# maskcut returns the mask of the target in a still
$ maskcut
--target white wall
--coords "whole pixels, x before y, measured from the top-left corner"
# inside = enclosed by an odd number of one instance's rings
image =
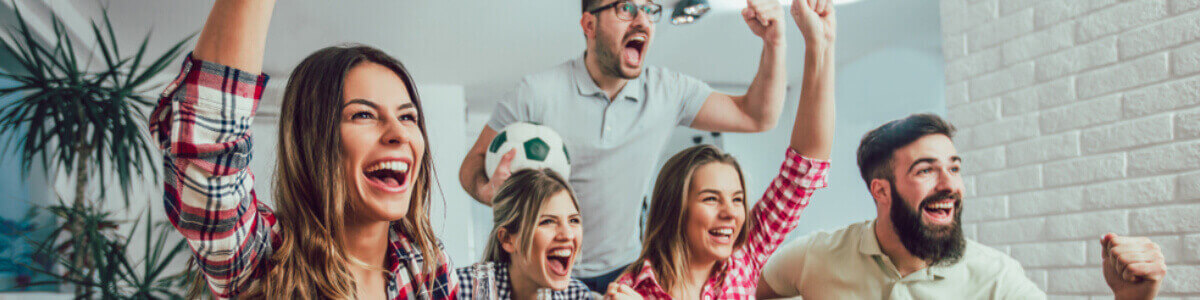
[[[1188,0],[1061,0],[1049,1],[941,0],[945,47],[947,104],[950,118],[964,133],[956,142],[965,159],[967,178],[972,192],[964,218],[968,230],[983,243],[1006,251],[1023,264],[1029,276],[1052,296],[1076,297],[1109,295],[1100,271],[1099,237],[1106,232],[1148,236],[1160,245],[1170,269],[1161,291],[1163,296],[1200,296],[1200,171],[1200,89],[1200,1]]]
[[[858,59],[838,65],[836,87],[837,117],[828,188],[818,191],[789,238],[803,236],[817,230],[830,230],[875,217],[875,206],[858,172],[855,155],[859,140],[866,132],[888,121],[914,113],[927,112],[941,114],[945,111],[943,88],[943,64],[936,49],[917,49],[898,47],[887,47]],[[777,174],[788,145],[797,110],[800,93],[799,84],[793,84],[777,127],[763,134],[724,134],[724,147],[739,160],[747,177],[748,195],[760,196],[769,181]],[[799,82],[800,78],[790,78],[793,83]]]

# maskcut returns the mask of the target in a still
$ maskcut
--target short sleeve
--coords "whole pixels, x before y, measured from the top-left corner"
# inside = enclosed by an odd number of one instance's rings
[[[714,91],[708,84],[694,77],[672,71],[662,68],[664,81],[660,85],[670,91],[669,97],[673,99],[679,99],[680,103],[677,118],[677,126],[690,126],[693,121],[707,99]]]
[[[495,131],[500,131],[507,126],[516,122],[525,122],[530,121],[530,108],[529,106],[530,86],[526,80],[522,80],[514,89],[503,97],[498,103],[487,123],[488,127]]]
[[[771,256],[762,270],[761,278],[776,294],[787,297],[796,296],[800,294],[800,285],[803,273],[806,253],[811,243],[811,236],[792,241],[787,243]]]

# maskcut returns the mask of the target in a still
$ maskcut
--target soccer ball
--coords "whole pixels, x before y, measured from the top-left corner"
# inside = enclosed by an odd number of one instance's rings
[[[548,168],[553,170],[565,178],[570,178],[570,158],[562,139],[554,130],[546,126],[523,122],[517,122],[509,125],[499,132],[490,143],[485,156],[486,173],[489,177],[493,175],[504,154],[512,149],[516,149],[516,154],[511,163],[510,170],[514,173],[523,169],[535,169]]]

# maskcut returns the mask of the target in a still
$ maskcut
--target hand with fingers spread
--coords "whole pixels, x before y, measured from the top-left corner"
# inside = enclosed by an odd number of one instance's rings
[[[807,47],[815,45],[822,46],[832,45],[836,38],[836,21],[833,0],[793,0],[791,8],[791,14],[795,22],[804,36]]]
[[[742,15],[745,21],[755,35],[763,39],[764,43],[771,45],[779,44],[785,41],[782,25],[783,15],[783,10],[781,5],[778,0],[747,0],[747,7],[742,11]]]
[[[627,285],[613,282],[615,283],[610,283],[604,297],[605,300],[638,300],[643,299],[643,297]]]
[[[1157,295],[1162,279],[1166,273],[1166,267],[1162,253],[1157,244],[1144,237],[1123,237],[1110,233],[1101,238],[1103,261],[1103,271],[1105,279],[1117,299],[1152,299]]]
[[[492,175],[488,177],[489,180],[481,186],[477,188],[478,194],[476,199],[486,199],[487,203],[491,203],[491,200],[495,194],[501,187],[506,180],[512,175],[511,164],[516,154],[516,150],[512,149],[502,156],[501,159]]]

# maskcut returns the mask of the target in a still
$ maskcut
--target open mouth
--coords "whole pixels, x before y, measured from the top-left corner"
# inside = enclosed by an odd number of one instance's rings
[[[731,227],[718,227],[720,228],[710,229],[708,233],[713,240],[721,244],[731,244],[733,240],[734,236],[734,229]]]
[[[646,43],[646,36],[643,34],[639,34],[630,38],[625,42],[623,51],[625,62],[630,65],[636,66],[640,66],[643,59],[643,55]]]
[[[931,222],[938,224],[950,224],[953,220],[954,213],[957,205],[957,200],[953,199],[946,199],[937,201],[929,202],[921,206],[923,213]]]
[[[363,173],[370,185],[386,192],[396,193],[405,191],[408,186],[409,162],[405,160],[385,160],[369,165]]]
[[[567,247],[556,247],[547,251],[547,266],[551,274],[556,275],[561,277],[565,277],[570,275],[571,264],[574,252],[573,248]]]

